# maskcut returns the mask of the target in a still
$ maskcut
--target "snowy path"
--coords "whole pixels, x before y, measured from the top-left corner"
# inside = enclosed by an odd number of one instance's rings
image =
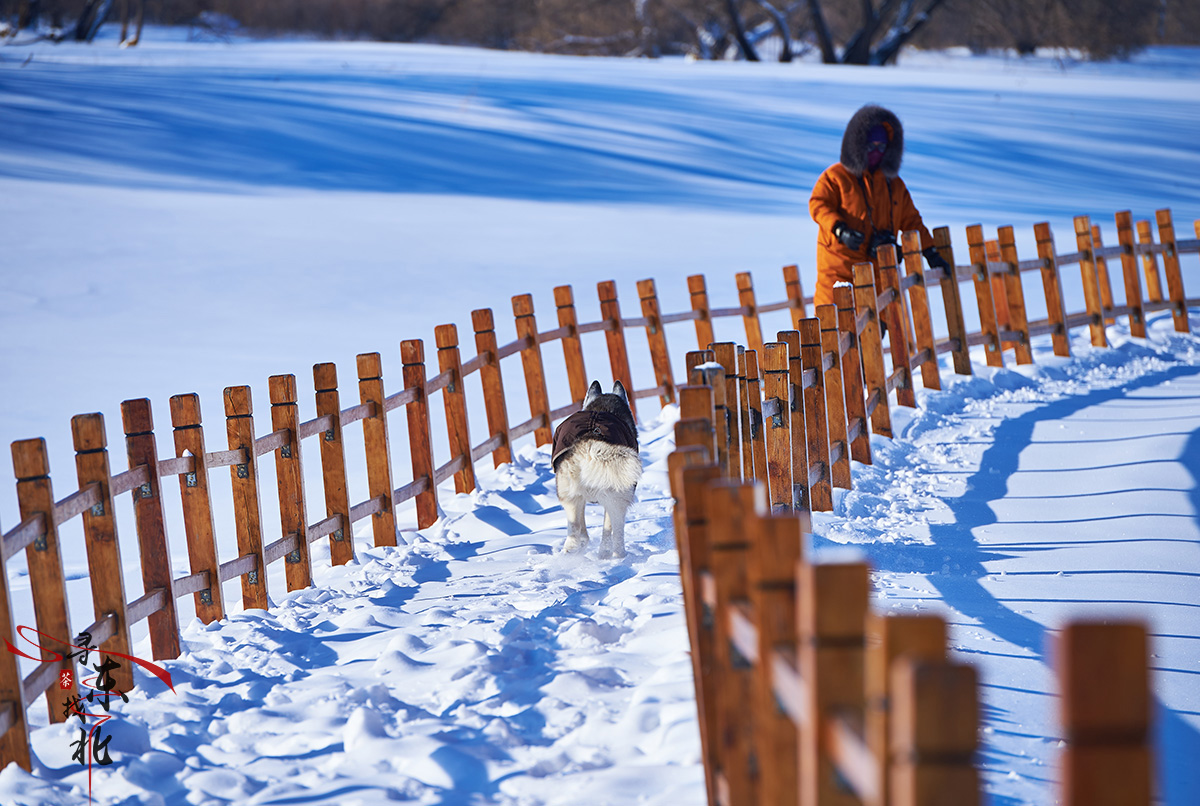
[[[530,806],[578,804],[683,804],[703,801],[696,717],[665,471],[673,423],[671,411],[641,434],[646,470],[627,532],[630,557],[616,564],[554,554],[566,532],[546,452],[525,448],[509,466],[482,473],[480,491],[446,498],[440,522],[393,549],[372,549],[361,533],[358,563],[333,569],[320,561],[316,587],[283,598],[270,612],[243,613],[207,627],[195,621],[185,631],[186,653],[171,665],[177,694],[146,677],[111,726],[114,764],[95,771],[94,802],[112,804],[495,804]],[[946,378],[945,392],[923,392],[917,410],[893,409],[897,440],[873,440],[874,464],[855,468],[854,490],[837,492],[834,512],[814,515],[813,549],[818,557],[852,544],[873,564],[877,608],[945,613],[956,655],[981,667],[984,730],[981,764],[993,806],[1053,803],[1058,738],[1049,639],[1067,618],[1083,615],[1144,618],[1151,626],[1160,774],[1166,806],[1191,806],[1200,787],[1200,629],[1200,340],[1171,334],[1168,319],[1158,318],[1150,343],[1110,329],[1114,350],[1094,351],[1078,340],[1073,361],[1056,360],[1041,345],[1037,365]],[[42,705],[34,705],[35,776],[11,767],[0,774],[0,803],[29,806],[87,803],[87,773],[71,760],[75,726],[46,726]],[[597,530],[602,514],[595,508],[588,523]]]
[[[93,784],[97,803],[160,804],[376,804],[396,801],[447,804],[577,804],[583,791],[589,804],[674,804],[694,802],[703,789],[694,701],[665,476],[668,423],[641,437],[649,465],[627,528],[630,557],[620,564],[554,554],[567,532],[545,452],[528,451],[500,471],[484,473],[480,492],[451,498],[440,523],[396,549],[362,549],[358,563],[319,573],[317,587],[289,596],[269,612],[243,613],[206,627],[195,621],[185,632],[185,656],[170,664],[177,695],[143,675],[131,703],[121,704],[110,748],[117,763],[97,770]],[[70,759],[75,725],[43,727],[33,735],[40,783],[13,766],[0,774],[0,804],[86,804],[87,773]],[[594,555],[603,513],[597,508],[588,517]],[[45,723],[40,703],[30,713]]]

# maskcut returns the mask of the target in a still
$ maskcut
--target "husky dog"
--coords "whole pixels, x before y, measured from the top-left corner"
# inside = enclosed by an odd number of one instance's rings
[[[584,400],[582,410],[565,419],[554,432],[552,462],[556,478],[557,494],[568,520],[568,535],[563,547],[565,553],[583,552],[590,540],[585,523],[585,507],[587,503],[599,503],[605,510],[603,533],[598,556],[602,559],[625,557],[624,528],[626,511],[632,503],[642,472],[636,428],[626,391],[618,380],[614,385],[612,393],[603,393],[599,382],[593,381]]]

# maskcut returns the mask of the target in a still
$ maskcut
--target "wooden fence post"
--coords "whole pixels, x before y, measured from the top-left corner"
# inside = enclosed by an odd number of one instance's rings
[[[1030,342],[1029,327],[1022,282],[1012,226],[1002,226],[997,229],[1001,260],[1009,265],[1009,271],[1003,277],[1009,309],[1010,328],[1020,336],[1014,346],[1017,364],[1028,364],[1033,362]]]
[[[753,459],[753,478],[766,487],[768,481],[762,407],[761,374],[758,351],[749,350],[745,352],[748,399],[749,423],[748,433]]]
[[[1070,340],[1066,320],[1058,261],[1050,225],[1045,221],[1034,226],[1039,258],[1044,262],[1041,269],[1049,323],[1054,327],[1052,334],[1053,349],[1056,356],[1070,357]]]
[[[643,316],[646,321],[646,330],[657,387],[661,388],[660,397],[660,405],[665,406],[676,401],[675,388],[665,333],[661,319],[661,314],[654,279],[645,279],[637,283]]]
[[[896,379],[895,388],[898,405],[915,407],[915,392],[913,387],[908,340],[909,320],[904,303],[904,298],[899,285],[894,246],[886,245],[878,248],[879,270],[878,287],[882,289],[879,294],[891,290],[893,298],[890,303],[879,309],[878,316],[887,325],[892,362],[892,374]]]
[[[892,374],[895,381],[896,405],[906,405],[909,409],[917,407],[917,392],[913,389],[912,376],[912,362],[908,353],[908,338],[896,338],[896,332],[903,336],[908,330],[908,318],[905,314],[904,297],[900,290],[900,279],[896,274],[895,260],[880,266],[880,275],[883,280],[883,287],[892,291],[892,302],[880,309],[880,318],[884,321],[888,321],[888,344],[892,351]],[[881,256],[884,252],[896,253],[892,246],[884,246],[879,248]]]
[[[704,349],[705,350],[690,351],[685,354],[685,367],[686,371],[685,376],[688,383],[693,383],[692,379],[693,371],[700,365],[714,361],[714,355],[712,350]]]
[[[48,455],[44,438],[14,441],[11,447],[20,516],[24,520],[42,515],[43,533],[25,548],[37,629],[49,635],[68,642],[75,636],[71,631],[58,529],[54,519],[55,501],[48,463]],[[60,723],[67,719],[60,705],[47,699],[50,723]],[[79,693],[72,673],[71,687],[59,693],[72,699]],[[73,672],[72,663],[64,658],[59,669]],[[18,716],[20,724],[25,725],[26,715],[23,709]],[[18,669],[18,688],[21,682]],[[28,755],[27,742],[24,753]]]
[[[359,380],[360,403],[373,405],[373,414],[362,419],[370,499],[380,501],[380,509],[372,518],[373,539],[376,547],[397,545],[393,495],[392,470],[381,362],[380,353],[366,353],[357,355],[357,369]]]
[[[913,281],[909,288],[909,298],[915,336],[915,343],[918,356],[924,356],[921,366],[923,385],[925,389],[940,389],[940,375],[936,350],[934,342],[932,319],[930,313],[922,255],[920,247],[920,232],[913,230],[903,232],[903,260],[905,268],[905,282]]]
[[[803,389],[808,463],[809,471],[820,465],[821,477],[813,483],[810,475],[809,509],[813,511],[832,511],[831,474],[829,448],[829,434],[821,343],[820,321],[815,318],[802,320],[800,331],[800,351],[805,374],[813,378],[812,383]]]
[[[1115,221],[1118,232],[1118,242],[1121,248],[1121,262],[1125,291],[1126,305],[1129,310],[1129,321],[1131,336],[1142,338],[1146,336],[1144,306],[1140,279],[1134,249],[1134,235],[1131,211],[1120,211],[1115,214]]]
[[[742,346],[738,344],[736,357],[737,367],[737,378],[739,397],[739,404],[741,443],[741,461],[742,465],[741,478],[748,481],[754,479],[754,459],[751,428],[751,418],[749,406],[750,401],[749,390],[747,350]]]
[[[1069,806],[1149,806],[1152,795],[1152,758],[1149,746],[1150,702],[1146,627],[1132,622],[1111,624],[1078,622],[1067,625],[1058,638],[1056,668],[1060,691],[1063,733],[1066,743],[1061,759],[1062,805]]]
[[[457,328],[454,324],[435,326],[435,341],[438,352],[439,371],[450,373],[450,383],[442,390],[451,459],[460,456],[464,457],[463,468],[454,474],[456,493],[469,493],[475,489],[476,484],[466,405],[465,385],[462,374]]]
[[[1095,263],[1090,222],[1088,216],[1076,216],[1074,222],[1078,250],[1080,254],[1080,264],[1086,308],[1091,317],[1090,328],[1091,344],[1096,347],[1106,347],[1107,345],[1103,312]]]
[[[729,477],[741,477],[740,406],[740,393],[737,374],[737,345],[732,342],[723,342],[710,345],[714,353],[715,361],[723,367],[725,372],[724,379],[725,385],[724,404],[726,408],[726,436],[728,463],[721,465]],[[720,426],[718,422],[718,439],[720,439]]]
[[[808,511],[812,508],[810,499],[807,424],[803,385],[804,369],[801,351],[799,331],[778,331],[777,340],[787,345],[788,365],[788,395],[784,398],[786,415],[790,418],[792,497],[793,507],[798,510]]]
[[[998,333],[997,312],[993,299],[992,288],[987,267],[986,245],[985,247],[982,225],[970,225],[967,230],[970,258],[982,332],[985,338],[984,342],[986,363],[990,366],[1003,367],[1002,349]]]
[[[790,369],[787,343],[782,342],[764,344],[764,378],[763,395],[769,406],[769,413],[764,415],[768,477],[767,484],[772,512],[787,512],[793,510],[793,493],[792,442],[790,435],[790,402],[789,385]]]
[[[1156,211],[1156,217],[1159,233],[1159,239],[1163,249],[1163,261],[1169,296],[1172,303],[1172,312],[1176,332],[1189,332],[1189,325],[1185,291],[1180,266],[1175,232],[1170,209],[1161,209]]]
[[[806,685],[808,718],[800,731],[799,773],[801,790],[799,802],[816,806],[858,806],[858,799],[839,782],[823,733],[828,719],[834,710],[861,717],[864,707],[864,674],[865,621],[869,596],[869,569],[862,563],[828,564],[802,563],[798,572],[798,667]]]
[[[531,418],[544,417],[544,423],[534,429],[536,446],[549,444],[552,440],[552,427],[546,382],[532,296],[526,294],[512,297],[512,301],[517,339],[526,339],[527,346],[521,350],[521,354]],[[631,394],[632,388],[627,387]]]
[[[998,332],[1002,334],[1011,330],[1011,323],[1009,302],[1004,276],[994,273],[993,269],[989,267],[988,272],[997,324]],[[986,262],[991,263],[1001,263],[1000,245],[998,240],[988,240],[985,244]],[[1014,345],[1013,340],[1001,337],[1001,350],[1013,349]]]
[[[796,265],[783,266],[787,297],[790,303],[789,310],[793,329],[798,329],[800,320],[808,317],[799,270]]]
[[[706,503],[709,488],[720,475],[720,468],[713,463],[688,467],[679,461],[677,475],[672,477],[673,494],[676,500],[677,523],[684,527],[676,533],[684,593],[696,693],[697,708],[709,803],[717,805],[716,778],[718,759],[717,743],[718,739],[716,701],[714,694],[714,654],[713,617],[705,602],[701,589],[701,576],[710,566],[710,525]]]
[[[802,558],[802,534],[806,524],[800,515],[780,515],[759,519],[757,537],[750,547],[750,599],[757,617],[758,639],[758,662],[755,669],[755,701],[756,753],[760,780],[759,791],[761,804],[796,804],[798,795],[799,783],[796,766],[799,752],[799,733],[790,717],[777,703],[773,685],[773,658],[778,650],[794,655],[797,631],[796,618],[796,569]]]
[[[1112,324],[1116,321],[1111,315],[1114,305],[1112,286],[1106,258],[1100,254],[1096,254],[1096,260],[1097,274],[1101,297],[1102,308],[1105,312],[1105,324]],[[1091,229],[1094,249],[1099,253],[1103,248],[1101,230],[1099,224],[1092,224]]]
[[[757,802],[756,760],[754,751],[756,726],[750,706],[754,701],[754,676],[748,660],[735,647],[730,628],[730,614],[735,602],[748,599],[750,593],[747,564],[750,547],[759,540],[761,488],[735,480],[717,481],[709,486],[707,503],[710,523],[711,568],[716,594],[713,622],[717,684],[714,691],[706,688],[706,693],[717,700],[719,769],[718,790],[722,795],[720,802],[732,804],[752,804]]]
[[[267,609],[269,604],[263,543],[261,504],[259,485],[259,465],[255,442],[251,388],[247,386],[226,387],[223,392],[228,444],[230,449],[244,451],[246,461],[230,467],[233,506],[239,556],[254,555],[257,559],[257,568],[241,577],[243,609]]]
[[[178,475],[188,549],[190,573],[208,573],[208,587],[194,593],[195,615],[206,624],[223,619],[226,613],[221,582],[209,488],[209,477],[205,462],[206,452],[198,394],[174,395],[170,400],[170,408],[176,457],[183,457],[189,454],[194,458],[193,470]]]
[[[865,321],[859,333],[859,345],[865,393],[864,409],[871,422],[872,432],[890,438],[892,434],[878,313],[876,309],[877,301],[873,267],[868,263],[854,265],[856,315]]]
[[[762,332],[751,274],[747,272],[742,272],[735,275],[738,289],[739,304],[743,309],[743,319],[747,337],[747,343],[750,349],[761,351],[763,344]]]
[[[973,763],[978,740],[979,711],[976,669],[970,665],[900,658],[892,666],[891,754],[893,758],[890,785],[895,806],[921,806],[934,803],[976,806],[980,803],[979,775]]]
[[[853,287],[846,285],[837,285],[833,290],[834,301],[837,309],[839,339],[847,339],[846,349],[842,357],[843,383],[847,423],[847,435],[850,443],[851,459],[866,464],[871,464],[869,436],[863,389],[863,378],[860,354],[860,335],[855,307]]]
[[[296,535],[296,548],[285,556],[285,575],[288,591],[303,589],[312,585],[311,558],[309,548],[304,480],[299,433],[299,421],[295,375],[288,374],[269,377],[272,431],[288,430],[288,442],[275,451],[275,461],[282,536]]]
[[[880,776],[881,791],[880,804],[890,804],[890,781],[887,772],[893,765],[892,753],[889,743],[893,699],[891,687],[891,670],[894,663],[900,656],[929,661],[945,660],[947,627],[944,618],[934,615],[888,615],[872,612],[867,616],[867,631],[865,671],[865,689],[866,701],[865,738],[868,746],[885,772]]]
[[[712,389],[713,409],[709,416],[713,423],[716,451],[714,455],[716,464],[721,468],[723,476],[731,475],[730,420],[726,395],[728,387],[724,368],[713,362],[703,368],[697,367],[690,379],[691,385],[706,385]]]
[[[703,444],[707,449],[710,462],[716,456],[715,445],[715,432],[712,425],[714,388],[706,385],[690,385],[679,386],[680,414],[681,421],[685,420],[704,419],[708,424],[708,438]],[[677,447],[680,447],[677,440]]]
[[[32,772],[29,742],[29,735],[23,681],[18,662],[18,657],[14,652],[0,652],[0,718],[7,721],[7,728],[0,735],[0,765],[7,767],[10,762],[15,762],[27,772]],[[0,562],[0,602],[0,638],[15,646],[18,639],[16,632],[17,625],[13,612],[6,570]],[[47,695],[47,703],[51,715],[59,712],[59,721],[63,720],[61,705],[55,703],[51,697]],[[71,702],[77,695],[72,674],[71,679],[72,691],[58,691]],[[62,640],[71,641],[70,633],[64,633]]]
[[[1155,303],[1164,301],[1161,277],[1159,273],[1157,255],[1149,249],[1154,246],[1154,241],[1151,224],[1147,219],[1136,222],[1139,245],[1147,249],[1143,253],[1143,266],[1146,280],[1147,296],[1150,302]]]
[[[100,486],[100,501],[82,515],[88,562],[88,570],[96,621],[108,615],[116,619],[111,637],[100,645],[102,655],[110,652],[133,655],[127,616],[122,563],[118,541],[116,519],[110,487],[111,477],[104,420],[100,413],[76,415],[71,422],[80,490],[94,483]],[[121,665],[112,673],[117,691],[128,692],[135,688],[132,664],[118,661]],[[203,452],[197,458],[198,465],[203,466]]]
[[[493,316],[491,309],[479,309],[472,312],[472,319],[478,355],[489,356],[480,369],[480,374],[490,439],[499,436],[504,442],[492,452],[494,466],[498,468],[512,459],[506,403]]]
[[[587,377],[573,296],[573,291],[570,285],[555,287],[554,292],[559,326],[568,328],[568,333],[561,339],[564,354],[564,358],[572,402],[581,404],[586,395],[589,384]]]
[[[158,454],[149,399],[125,400],[121,406],[129,469],[144,465],[147,469],[147,481],[131,492],[138,540],[143,589],[147,593],[157,589],[164,590],[162,607],[147,617],[153,659],[177,659],[181,650],[169,546],[165,527],[158,470]]]
[[[703,274],[688,276],[688,284],[692,308],[697,314],[695,325],[697,335],[698,349],[705,350],[715,341],[710,307],[706,287],[706,282]]]
[[[315,364],[313,370],[316,399],[316,413],[318,417],[331,417],[331,428],[325,430],[319,435],[323,485],[327,517],[341,516],[342,526],[329,535],[329,541],[332,565],[343,565],[354,559],[354,551],[345,463],[345,457],[340,420],[341,405],[337,387],[336,365],[332,363]]]
[[[606,281],[597,284],[600,302],[601,318],[606,324],[605,332],[613,380],[622,382],[630,396],[630,403],[634,403],[632,396],[635,390],[633,385],[624,333],[624,327],[617,296],[616,282]],[[636,404],[631,406],[636,420]]]
[[[845,398],[841,360],[841,347],[837,323],[837,309],[835,304],[816,306],[817,319],[820,323],[820,334],[822,357],[823,376],[828,429],[830,457],[830,482],[834,486],[846,489],[851,489],[851,455],[848,440]]]
[[[677,450],[689,447],[702,447],[707,451],[706,456],[711,456],[713,438],[710,418],[704,417],[682,418],[675,423],[674,428],[675,445]]]
[[[415,400],[406,404],[406,411],[413,478],[416,483],[426,476],[430,482],[416,497],[417,529],[424,529],[433,525],[439,516],[435,481],[426,384],[425,359],[422,339],[403,340],[400,345],[402,361],[404,389],[416,391]]]
[[[934,242],[939,254],[950,266],[941,282],[942,295],[949,337],[958,346],[951,351],[956,374],[972,375],[969,353],[969,348],[956,266],[948,227],[938,227],[933,232]]]

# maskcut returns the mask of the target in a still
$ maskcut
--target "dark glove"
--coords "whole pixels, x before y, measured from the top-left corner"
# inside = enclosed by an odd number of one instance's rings
[[[940,255],[936,247],[930,247],[925,249],[922,253],[931,269],[939,269],[948,272],[952,269],[947,262]]]
[[[898,246],[895,235],[891,230],[876,230],[873,234],[870,242],[869,251],[873,258],[878,248],[883,245],[889,245]]]
[[[832,230],[833,234],[839,241],[852,250],[857,250],[861,247],[864,240],[864,233],[847,227],[844,223],[839,221],[834,225]]]

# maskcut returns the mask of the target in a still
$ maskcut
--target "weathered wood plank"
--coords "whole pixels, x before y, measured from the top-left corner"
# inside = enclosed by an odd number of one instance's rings
[[[281,529],[282,536],[298,535],[297,546],[284,557],[286,586],[289,592],[306,588],[312,584],[311,555],[307,535],[307,511],[302,458],[302,446],[297,434],[299,419],[297,401],[297,387],[294,374],[270,376],[269,380],[272,430],[286,430],[292,435],[289,443],[275,452],[275,461]],[[219,571],[214,568],[211,572],[213,579],[219,579]]]
[[[380,501],[382,508],[372,518],[372,533],[375,546],[396,546],[396,532],[394,506],[392,502],[393,480],[387,415],[384,405],[385,397],[380,353],[363,353],[356,357],[360,399],[361,405],[373,407],[372,414],[362,420],[363,437],[368,481],[368,498]]]
[[[655,374],[656,384],[662,391],[660,395],[660,405],[665,406],[675,402],[675,386],[655,283],[653,279],[640,280],[637,285],[651,356],[651,361]]]
[[[15,441],[11,446],[20,517],[25,521],[40,520],[43,528],[25,548],[36,625],[38,630],[48,635],[68,640],[73,636],[70,625],[58,527],[60,522],[55,515],[56,509],[45,440],[39,438]],[[17,753],[14,758],[25,758],[28,766],[27,726],[25,710],[28,700],[22,701],[14,692],[20,689],[19,671],[13,671],[19,677],[14,681],[6,675],[0,679],[3,689],[0,698],[16,703],[22,708],[13,723],[26,733],[12,739],[16,744],[0,741],[0,751]],[[0,604],[0,618],[9,617],[11,627],[4,635],[15,642],[12,632],[18,625],[12,623],[11,601],[5,587],[5,602]],[[63,722],[66,718],[58,704],[48,702],[49,719],[53,723]],[[79,693],[73,678],[70,686],[62,695],[73,698]],[[71,664],[63,659],[56,668],[71,671]],[[9,654],[15,664],[16,656]]]
[[[405,389],[417,391],[417,399],[407,406],[406,411],[410,455],[413,479],[432,478],[434,469],[428,405],[428,396],[425,392],[425,358],[422,339],[401,341],[401,350],[403,381]],[[429,528],[438,520],[436,485],[430,484],[428,489],[421,492],[416,499],[417,524],[419,529]]]
[[[327,517],[341,517],[347,526],[330,534],[330,560],[332,565],[343,565],[352,561],[355,555],[352,531],[349,527],[350,508],[343,433],[339,418],[341,407],[335,363],[320,363],[313,366],[314,385],[318,418],[328,420],[327,427],[318,432],[324,496]],[[239,548],[239,554],[249,553]]]
[[[144,480],[131,490],[144,591],[164,590],[165,597],[161,607],[148,614],[148,628],[153,658],[157,660],[178,658],[181,651],[178,617],[172,590],[173,578],[157,466],[158,454],[150,401],[144,398],[124,401],[121,406],[127,457],[130,467],[140,467],[146,470]],[[130,615],[131,623],[136,620]]]
[[[99,645],[103,655],[110,652],[131,655],[132,647],[127,616],[122,562],[118,541],[116,516],[108,486],[111,477],[104,419],[100,413],[74,416],[71,423],[78,478],[81,487],[91,484],[100,484],[101,501],[82,515],[94,614],[97,619],[110,615],[117,619],[113,636]],[[122,663],[112,674],[118,690],[128,692],[135,688],[131,664]]]

